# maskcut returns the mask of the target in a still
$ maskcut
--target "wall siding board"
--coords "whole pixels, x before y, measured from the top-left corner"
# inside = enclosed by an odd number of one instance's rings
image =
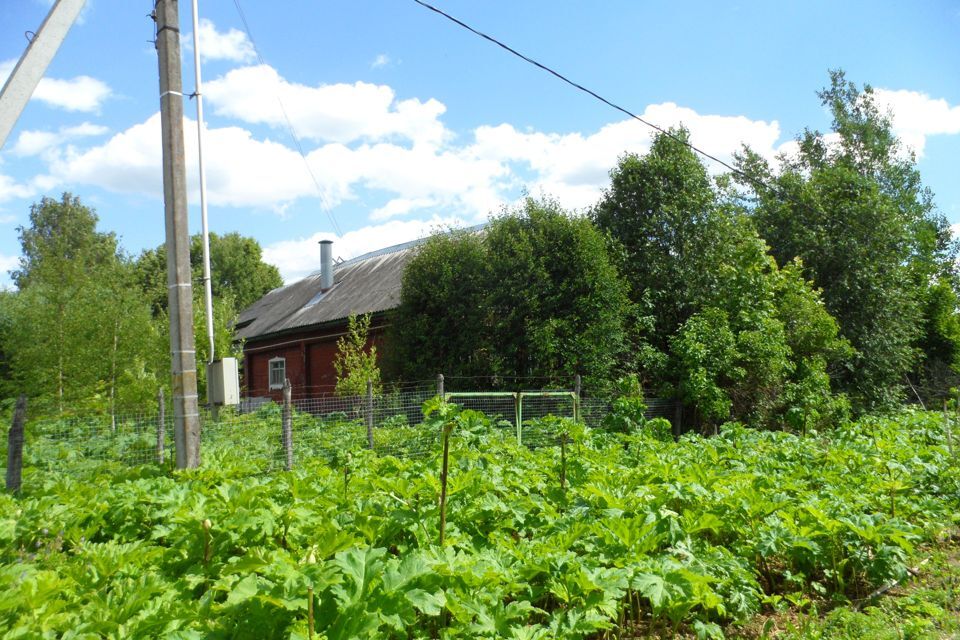
[[[269,360],[280,356],[286,359],[286,375],[294,389],[294,395],[299,398],[317,397],[334,393],[337,377],[333,363],[337,352],[337,342],[347,328],[345,323],[338,327],[325,327],[322,332],[314,334],[307,332],[260,341],[249,341],[244,345],[245,357],[244,373],[246,378],[243,382],[248,397],[268,397],[279,403],[282,399],[282,389],[269,390]],[[373,344],[377,346],[379,356],[382,348],[385,326],[371,327],[367,345],[368,350]]]

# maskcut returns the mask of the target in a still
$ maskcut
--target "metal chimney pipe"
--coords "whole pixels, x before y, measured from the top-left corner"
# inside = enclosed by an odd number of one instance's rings
[[[333,242],[330,240],[322,240],[319,242],[321,250],[321,289],[325,291],[333,287],[334,281],[332,247]]]

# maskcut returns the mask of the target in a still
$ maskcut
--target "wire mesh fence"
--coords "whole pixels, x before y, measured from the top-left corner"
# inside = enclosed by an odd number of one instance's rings
[[[424,423],[423,404],[435,395],[435,390],[423,389],[370,396],[341,397],[332,395],[294,398],[288,408],[269,399],[247,400],[236,407],[222,408],[217,413],[201,410],[201,452],[205,463],[216,463],[227,458],[243,461],[264,472],[311,464],[336,464],[345,456],[364,448],[381,455],[412,457],[438,454],[441,435]],[[62,471],[109,462],[132,466],[149,464],[174,466],[174,420],[168,406],[162,415],[159,406],[156,410],[130,414],[73,416],[29,421],[24,451],[24,467]],[[608,400],[584,397],[578,404],[574,392],[485,393],[449,392],[447,398],[464,409],[478,411],[490,418],[495,426],[520,437],[523,444],[530,447],[552,446],[558,444],[560,435],[544,418],[550,416],[579,418],[591,427],[603,427],[603,418],[611,408]],[[673,416],[673,402],[649,399],[647,416]]]
[[[603,419],[611,410],[611,400],[607,398],[596,398],[586,397],[581,400],[580,411],[580,419],[586,424],[594,428],[600,428],[603,424]],[[678,403],[674,400],[649,398],[645,400],[647,407],[643,415],[648,419],[659,417],[675,422]]]
[[[161,417],[156,413],[137,413],[125,415],[88,415],[35,420],[28,423],[24,448],[24,466],[43,468],[57,468],[89,462],[116,461],[131,465],[167,462],[173,456],[174,442],[166,436],[173,433],[173,417]]]

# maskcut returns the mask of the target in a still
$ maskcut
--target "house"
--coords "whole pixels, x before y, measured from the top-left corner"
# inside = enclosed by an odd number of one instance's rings
[[[289,379],[297,397],[319,397],[333,392],[336,381],[336,373],[333,365],[339,338],[346,334],[348,319],[351,315],[371,314],[369,343],[374,344],[381,340],[387,324],[385,313],[399,305],[403,271],[419,241],[409,242],[373,252],[336,264],[332,258],[332,242],[321,241],[321,269],[297,282],[274,290],[240,313],[235,328],[236,339],[243,341],[244,358],[242,376],[243,396],[280,400],[284,378]]]

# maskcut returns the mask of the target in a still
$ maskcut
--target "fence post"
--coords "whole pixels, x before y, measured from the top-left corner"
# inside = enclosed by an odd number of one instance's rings
[[[437,394],[442,400],[445,394],[444,389],[444,375],[441,373],[437,373]]]
[[[26,417],[26,410],[27,400],[25,395],[21,394],[16,403],[12,424],[8,436],[8,455],[6,475],[6,489],[14,493],[20,492],[22,483],[22,455],[24,440],[24,425]]]
[[[945,435],[948,448],[948,452],[952,463],[953,457],[953,452],[952,433],[950,417],[949,418],[947,400],[944,398],[943,404]]]
[[[165,400],[162,386],[158,391],[157,398],[158,406],[158,410],[156,442],[156,452],[158,462],[161,466],[164,462],[165,454]]]
[[[682,410],[682,403],[679,399],[675,399],[675,412],[673,430],[673,434],[675,441],[678,440],[681,434]]]
[[[514,392],[515,404],[515,414],[516,430],[517,444],[522,445],[522,392]]]
[[[368,379],[367,381],[366,398],[366,411],[365,411],[368,445],[369,449],[374,450],[374,416],[373,412],[374,408],[373,403],[373,385],[372,381]]]
[[[285,457],[285,467],[287,471],[292,470],[293,466],[292,420],[292,391],[289,379],[285,378],[283,388],[282,432],[282,441]]]
[[[574,401],[574,422],[580,422],[582,385],[581,374],[576,374],[574,381],[574,392],[575,396]]]

